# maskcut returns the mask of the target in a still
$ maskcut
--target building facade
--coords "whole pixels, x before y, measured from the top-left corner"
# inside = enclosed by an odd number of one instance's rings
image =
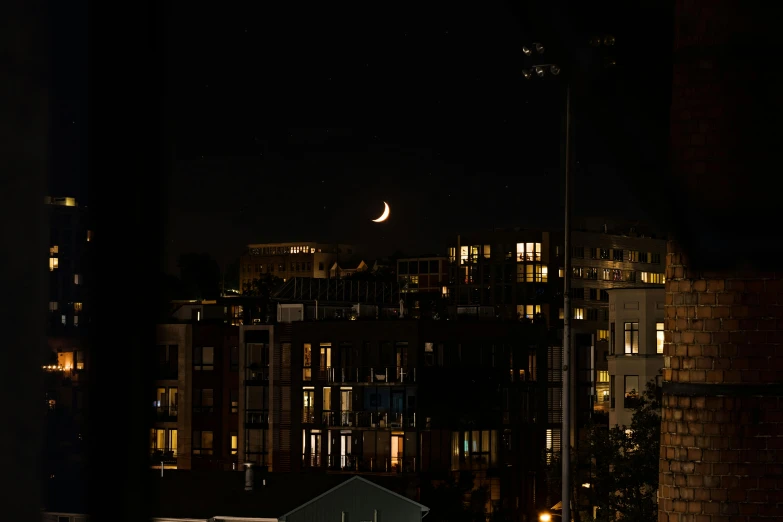
[[[49,300],[48,304],[50,333],[57,335],[74,334],[80,325],[84,325],[86,293],[84,289],[88,248],[93,236],[87,220],[86,208],[80,207],[74,198],[66,197],[61,198],[47,197],[45,203],[48,212],[50,236],[49,245]]]
[[[372,318],[365,320],[294,321],[286,323],[240,327],[240,365],[243,369],[239,409],[243,425],[239,442],[240,460],[278,472],[314,472],[403,476],[413,483],[446,480],[450,474],[471,473],[476,487],[488,488],[487,510],[531,516],[544,505],[541,455],[547,449],[559,451],[559,427],[562,411],[548,411],[547,339],[545,326],[515,322],[467,323]],[[443,395],[448,394],[452,399],[444,406]]]
[[[355,253],[353,245],[310,242],[288,242],[280,243],[249,244],[246,252],[240,258],[240,289],[244,291],[252,288],[253,280],[266,276],[271,276],[285,280],[295,277],[328,278],[331,268],[336,262],[345,261],[353,257]]]
[[[664,265],[666,243],[637,225],[612,223],[602,220],[582,220],[577,222],[572,233],[572,318],[573,350],[578,376],[574,400],[577,424],[582,424],[595,415],[608,413],[606,389],[608,385],[609,325],[609,289],[659,285],[665,282]],[[456,245],[449,248],[450,270],[448,292],[453,311],[458,315],[468,314],[486,318],[530,319],[541,315],[553,330],[562,330],[564,277],[563,232],[555,231],[513,229],[458,237]]]
[[[237,469],[239,430],[239,344],[238,328],[220,321],[203,320],[157,326],[157,344],[154,357],[155,365],[154,389],[150,390],[153,419],[150,438],[151,467],[155,468],[178,469]]]
[[[663,355],[664,348],[665,290],[662,286],[656,288],[638,288],[616,289],[609,291],[610,348],[608,359],[609,386],[604,386],[603,379],[599,379],[599,395],[602,403],[609,402],[609,426],[630,426],[634,409],[648,382],[653,381],[660,387],[662,381]]]

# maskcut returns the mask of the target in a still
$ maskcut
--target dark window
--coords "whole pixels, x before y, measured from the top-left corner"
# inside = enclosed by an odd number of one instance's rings
[[[647,263],[649,258],[647,252],[639,252],[639,262],[646,263]]]
[[[399,262],[398,265],[398,273],[402,275],[406,275],[410,272],[408,270],[409,268],[409,263],[407,262]]]
[[[192,441],[192,451],[193,455],[213,455],[213,431],[194,431]]]
[[[614,355],[615,353],[615,324],[614,322],[610,324],[610,354]]]
[[[599,253],[600,255],[600,259],[607,260],[605,259],[609,259],[609,251],[610,249],[605,248],[601,248]]]
[[[660,264],[661,262],[661,255],[657,253],[652,253],[651,256],[651,260],[650,262],[654,264]]]
[[[599,316],[599,310],[594,308],[588,308],[587,311],[587,320],[592,321],[597,321]]]
[[[214,410],[214,389],[193,389],[193,411],[197,413],[212,413]]]
[[[572,288],[572,297],[575,299],[584,299],[585,292],[585,288]],[[592,288],[591,291],[592,293]]]
[[[609,294],[607,290],[601,290],[600,293],[600,300],[603,301],[608,302],[609,300]]]
[[[584,257],[584,247],[574,247],[573,250],[573,257],[579,259],[583,259]]]
[[[319,262],[318,265],[318,270],[323,271],[324,269],[324,264],[323,262]]]
[[[614,249],[613,252],[613,260],[616,261],[624,261],[624,251],[621,249]]]
[[[230,371],[238,371],[239,363],[239,352],[237,346],[232,346],[230,349]]]
[[[204,371],[213,370],[214,368],[214,347],[194,347],[193,362],[194,366],[194,370]]]
[[[431,274],[435,274],[439,273],[439,269],[438,266],[439,262],[435,260],[429,262],[430,267],[429,271]]]
[[[614,375],[610,375],[610,408],[615,408],[615,399],[616,395],[615,382],[615,377]]]

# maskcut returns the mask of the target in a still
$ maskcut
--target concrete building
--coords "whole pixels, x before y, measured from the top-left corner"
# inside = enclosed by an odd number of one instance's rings
[[[608,358],[608,370],[609,382],[606,386],[603,379],[599,379],[599,395],[603,403],[609,402],[609,426],[630,426],[634,409],[639,397],[644,391],[648,382],[653,381],[660,386],[662,378],[664,339],[665,297],[665,289],[661,286],[656,288],[637,288],[615,289],[609,291],[610,350]]]
[[[337,262],[348,261],[357,253],[352,245],[310,242],[285,242],[280,243],[249,244],[245,253],[240,258],[240,269],[239,282],[241,290],[249,289],[252,285],[252,281],[262,276],[270,275],[285,280],[294,277],[328,278],[331,267]]]

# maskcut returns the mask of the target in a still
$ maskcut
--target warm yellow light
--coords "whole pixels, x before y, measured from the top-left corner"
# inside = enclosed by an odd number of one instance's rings
[[[551,515],[548,513],[542,513],[541,515],[540,513],[539,520],[541,522],[550,522],[551,520]]]
[[[377,222],[381,222],[386,221],[390,214],[390,208],[388,204],[389,203],[384,202],[384,206],[385,208],[383,214],[378,218],[371,221]]]

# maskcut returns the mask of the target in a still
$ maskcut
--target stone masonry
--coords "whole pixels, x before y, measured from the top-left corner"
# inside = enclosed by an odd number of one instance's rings
[[[675,242],[670,242],[667,257],[664,388],[662,422],[659,498],[659,522],[718,522],[783,520],[783,399],[775,388],[783,379],[783,274],[693,272],[688,266],[688,261]]]

